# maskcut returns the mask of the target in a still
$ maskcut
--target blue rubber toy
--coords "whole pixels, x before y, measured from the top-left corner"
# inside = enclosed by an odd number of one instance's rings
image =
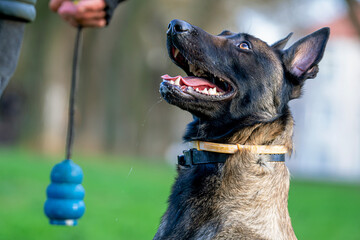
[[[80,167],[70,160],[64,160],[64,161],[54,166],[51,172],[51,183],[47,189],[47,199],[44,206],[45,213],[50,220],[50,224],[73,226],[77,225],[77,221],[84,213],[85,209],[84,198],[85,192],[83,187],[81,184],[83,177],[83,173]]]

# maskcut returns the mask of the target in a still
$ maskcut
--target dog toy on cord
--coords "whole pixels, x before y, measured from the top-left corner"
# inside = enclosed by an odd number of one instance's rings
[[[69,101],[69,110],[68,123],[66,147],[66,156],[64,161],[55,165],[51,172],[51,182],[47,189],[47,199],[44,205],[44,212],[49,219],[51,224],[56,225],[62,225],[73,226],[77,225],[77,221],[84,213],[85,209],[85,205],[83,200],[85,192],[83,187],[81,184],[83,177],[83,173],[80,167],[74,163],[71,159],[72,148],[74,136],[74,112],[75,94],[77,71],[77,66],[79,51],[79,46],[82,28],[79,26],[77,33],[74,50],[71,85]]]

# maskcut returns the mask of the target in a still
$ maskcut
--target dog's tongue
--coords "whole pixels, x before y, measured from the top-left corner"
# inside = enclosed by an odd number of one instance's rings
[[[180,80],[179,84],[193,87],[197,87],[201,90],[207,88],[213,88],[215,87],[218,92],[224,92],[223,90],[219,88],[215,85],[207,80],[206,79],[192,76],[182,77],[183,76],[178,76],[172,77],[166,74],[166,75],[161,76],[161,78],[167,81],[172,81],[176,82],[177,79],[180,78]]]

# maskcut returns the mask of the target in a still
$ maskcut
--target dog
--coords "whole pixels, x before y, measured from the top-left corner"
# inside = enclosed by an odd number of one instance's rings
[[[307,79],[315,78],[319,70],[318,65],[323,56],[325,48],[330,32],[330,28],[323,28],[299,40],[284,51],[283,49],[293,33],[271,45],[249,34],[224,31],[218,35],[212,35],[199,28],[181,20],[171,20],[167,32],[167,47],[170,59],[189,76],[171,77],[167,75],[162,76],[163,80],[160,86],[160,93],[167,102],[191,113],[194,119],[188,126],[183,138],[185,142],[190,142],[193,146],[179,157],[178,174],[168,201],[168,208],[162,218],[154,239],[266,239],[283,240],[296,239],[288,211],[289,172],[284,163],[284,153],[292,153],[293,118],[288,106],[289,101],[300,97],[302,87]]]

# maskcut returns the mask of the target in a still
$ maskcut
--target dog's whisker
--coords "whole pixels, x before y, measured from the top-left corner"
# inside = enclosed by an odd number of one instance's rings
[[[140,127],[137,133],[136,147],[138,148],[140,146],[142,139],[143,131],[141,131],[145,126],[149,117],[151,112],[152,112],[155,107],[156,106],[162,102],[163,102],[163,100],[160,96],[157,101],[149,108],[144,118],[144,119],[140,125]]]
[[[146,114],[144,119],[141,125],[141,127],[144,127],[150,114],[155,107],[156,106],[162,102],[163,102],[163,100],[160,96],[159,99],[159,100],[154,103],[149,109],[147,112],[147,114]]]

